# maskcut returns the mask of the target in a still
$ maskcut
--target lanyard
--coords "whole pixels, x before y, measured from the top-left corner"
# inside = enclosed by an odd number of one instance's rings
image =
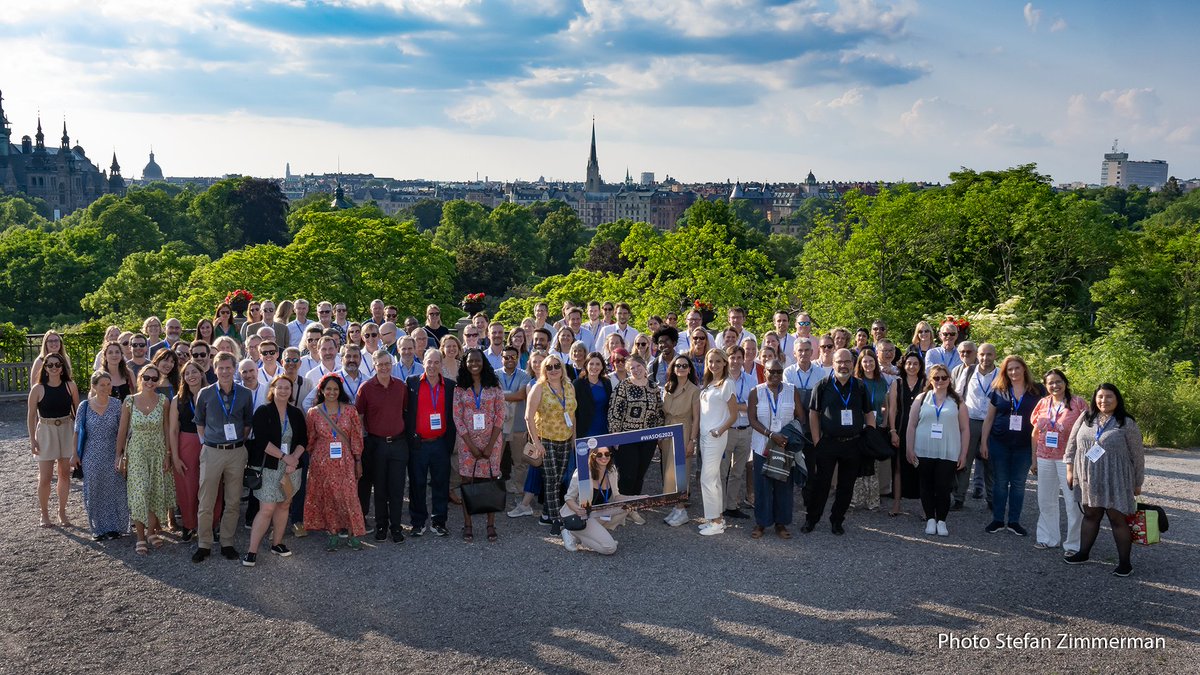
[[[429,385],[431,400],[432,408],[435,412],[439,410],[439,401],[442,389],[442,384],[439,380],[439,384],[435,387],[429,384],[427,378],[425,382],[428,387]]]
[[[1009,397],[1012,404],[1012,410],[1009,414],[1020,416],[1020,409],[1023,399],[1029,392],[1024,392],[1020,398],[1016,398],[1011,387],[1009,389]]]
[[[797,380],[800,384],[801,389],[810,390],[811,388],[810,384],[815,370],[810,366],[807,376],[804,380],[800,380],[801,374],[799,367],[797,367]]]
[[[232,414],[236,400],[237,394],[237,389],[235,384],[232,391],[232,395],[227,409],[221,397],[221,392],[219,386],[216,392],[219,404],[224,413],[226,422],[229,420]]]
[[[479,392],[476,392],[475,387],[471,387],[471,392],[474,399],[475,407],[476,411],[477,410],[481,409],[482,397],[482,387],[480,386]]]
[[[935,392],[933,398],[933,402],[935,405],[935,415],[938,422],[940,422],[940,415],[947,401],[948,397],[942,399],[941,404],[937,404],[937,397]]]
[[[875,409],[874,400],[875,402],[875,397],[874,393],[875,389],[874,383],[868,380],[865,380],[865,387],[868,393],[870,404],[873,411]]]
[[[771,416],[773,420],[777,416],[778,408],[778,395],[773,395],[769,387],[766,388],[767,397],[771,412]]]
[[[1115,417],[1110,417],[1109,420],[1099,427],[1095,437],[1095,441],[1098,445],[1099,440],[1103,434],[1107,431],[1110,424],[1115,423]]]
[[[552,386],[547,383],[547,387],[555,397],[560,403],[564,412],[566,412],[565,395],[566,390],[564,385],[563,393],[561,396],[554,390]]]
[[[515,369],[511,376],[506,378],[504,373],[505,372],[501,371],[501,376],[503,380],[504,378],[505,389],[508,393],[513,391],[512,386],[515,380],[518,371]]]
[[[289,427],[289,417],[285,407],[285,411],[282,416],[282,425],[281,440],[287,434]]]
[[[848,378],[848,389],[847,393],[843,395],[837,381],[836,377],[831,375],[831,380],[834,388],[841,400],[844,408],[849,408],[850,400],[852,398],[854,377]]]
[[[335,423],[330,425],[331,427],[331,432],[334,440],[338,439],[338,431]],[[328,410],[324,401],[321,405],[326,417],[330,419],[331,422],[334,422],[333,418],[329,418]],[[338,418],[340,420],[340,409],[339,407]]]
[[[402,362],[397,363],[397,366],[400,370],[400,375],[402,380],[406,380],[409,375]],[[415,362],[412,370],[415,372]]]
[[[998,369],[992,372],[987,382],[986,388],[983,382],[983,377],[977,373],[975,377],[977,386],[979,389],[981,394],[985,399],[987,396],[987,390],[990,388],[998,374]]]
[[[940,360],[942,365],[948,368],[950,367],[950,363],[953,361],[954,355],[954,351],[946,351],[943,347],[943,351]]]
[[[351,381],[348,374],[343,374],[342,378],[341,378],[346,386],[346,388],[350,390],[350,398],[355,399],[357,395],[357,391],[360,389],[362,381],[362,376],[360,375],[358,380],[359,384],[357,386],[351,387]]]
[[[1051,429],[1057,430],[1057,421],[1064,407],[1061,403],[1056,407],[1053,405],[1050,406],[1050,421]]]
[[[746,372],[742,372],[739,376],[738,381],[738,389],[737,400],[739,404],[743,404],[746,402],[744,394],[744,385],[746,376]]]

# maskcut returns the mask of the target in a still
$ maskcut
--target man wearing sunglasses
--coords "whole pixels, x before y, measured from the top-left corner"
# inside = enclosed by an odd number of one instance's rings
[[[137,333],[132,336],[130,343],[132,354],[132,358],[127,361],[127,366],[135,379],[143,368],[150,363],[146,356],[148,345],[146,336],[140,333]]]
[[[212,355],[212,349],[208,344],[201,340],[196,340],[191,345],[189,350],[190,360],[198,366],[205,374],[206,384],[212,384],[216,383],[218,378],[214,371],[210,360]]]
[[[245,323],[242,328],[243,340],[248,339],[249,335],[257,334],[262,327],[269,327],[273,332],[272,338],[280,348],[285,348],[290,345],[288,341],[289,333],[288,326],[275,320],[275,303],[270,300],[264,300],[261,304],[262,320]]]

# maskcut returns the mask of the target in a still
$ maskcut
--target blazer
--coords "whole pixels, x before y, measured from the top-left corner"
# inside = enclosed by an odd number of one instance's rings
[[[586,376],[574,380],[573,384],[577,406],[576,411],[576,425],[577,433],[582,434],[587,432],[593,420],[595,413],[595,407],[591,392],[591,386]],[[613,388],[611,382],[608,377],[602,375],[599,380],[606,392],[609,400],[611,401]]]
[[[248,466],[263,466],[268,469],[279,469],[279,459],[265,453],[268,444],[281,445],[282,427],[275,405],[271,402],[258,407],[253,414],[251,422],[252,438],[248,440]],[[288,404],[287,409],[288,422],[292,437],[290,445],[294,447],[303,446],[307,449],[308,443],[308,433],[305,415],[298,407]]]
[[[414,375],[407,378],[408,395],[405,412],[405,433],[409,440],[410,445],[414,450],[420,439],[416,432],[416,417],[419,398],[419,387],[425,375]],[[453,419],[453,401],[455,389],[455,382],[444,377],[441,378],[444,388],[442,399],[442,422],[447,450],[455,447],[457,433]]]

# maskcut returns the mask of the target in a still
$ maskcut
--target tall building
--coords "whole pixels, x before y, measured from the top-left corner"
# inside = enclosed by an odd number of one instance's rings
[[[1137,161],[1130,161],[1128,153],[1119,151],[1117,141],[1114,141],[1112,151],[1104,155],[1101,172],[1101,185],[1125,188],[1136,186],[1150,188],[1160,188],[1166,184],[1169,176],[1167,162],[1163,160]]]
[[[586,172],[585,191],[590,192],[601,192],[603,188],[603,183],[600,175],[597,156],[596,147],[595,124],[593,119],[589,160],[587,164]]]
[[[60,217],[87,206],[107,192],[124,195],[125,187],[114,152],[112,179],[87,157],[83,147],[78,143],[71,145],[65,121],[59,148],[47,147],[39,115],[35,137],[22,136],[20,146],[12,143],[11,125],[3,109],[3,97],[0,93],[0,193],[21,194],[44,200],[54,216]]]

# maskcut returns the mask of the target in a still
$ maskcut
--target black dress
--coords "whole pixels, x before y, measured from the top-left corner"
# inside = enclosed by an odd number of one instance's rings
[[[900,467],[901,491],[901,498],[908,499],[916,499],[920,498],[919,485],[919,476],[917,468],[907,461],[907,431],[911,408],[917,395],[924,391],[926,384],[924,376],[919,378],[915,387],[911,389],[907,386],[907,375],[902,375],[897,381],[898,389],[896,423],[896,430],[899,436],[900,444],[893,457],[893,463],[898,462]]]

